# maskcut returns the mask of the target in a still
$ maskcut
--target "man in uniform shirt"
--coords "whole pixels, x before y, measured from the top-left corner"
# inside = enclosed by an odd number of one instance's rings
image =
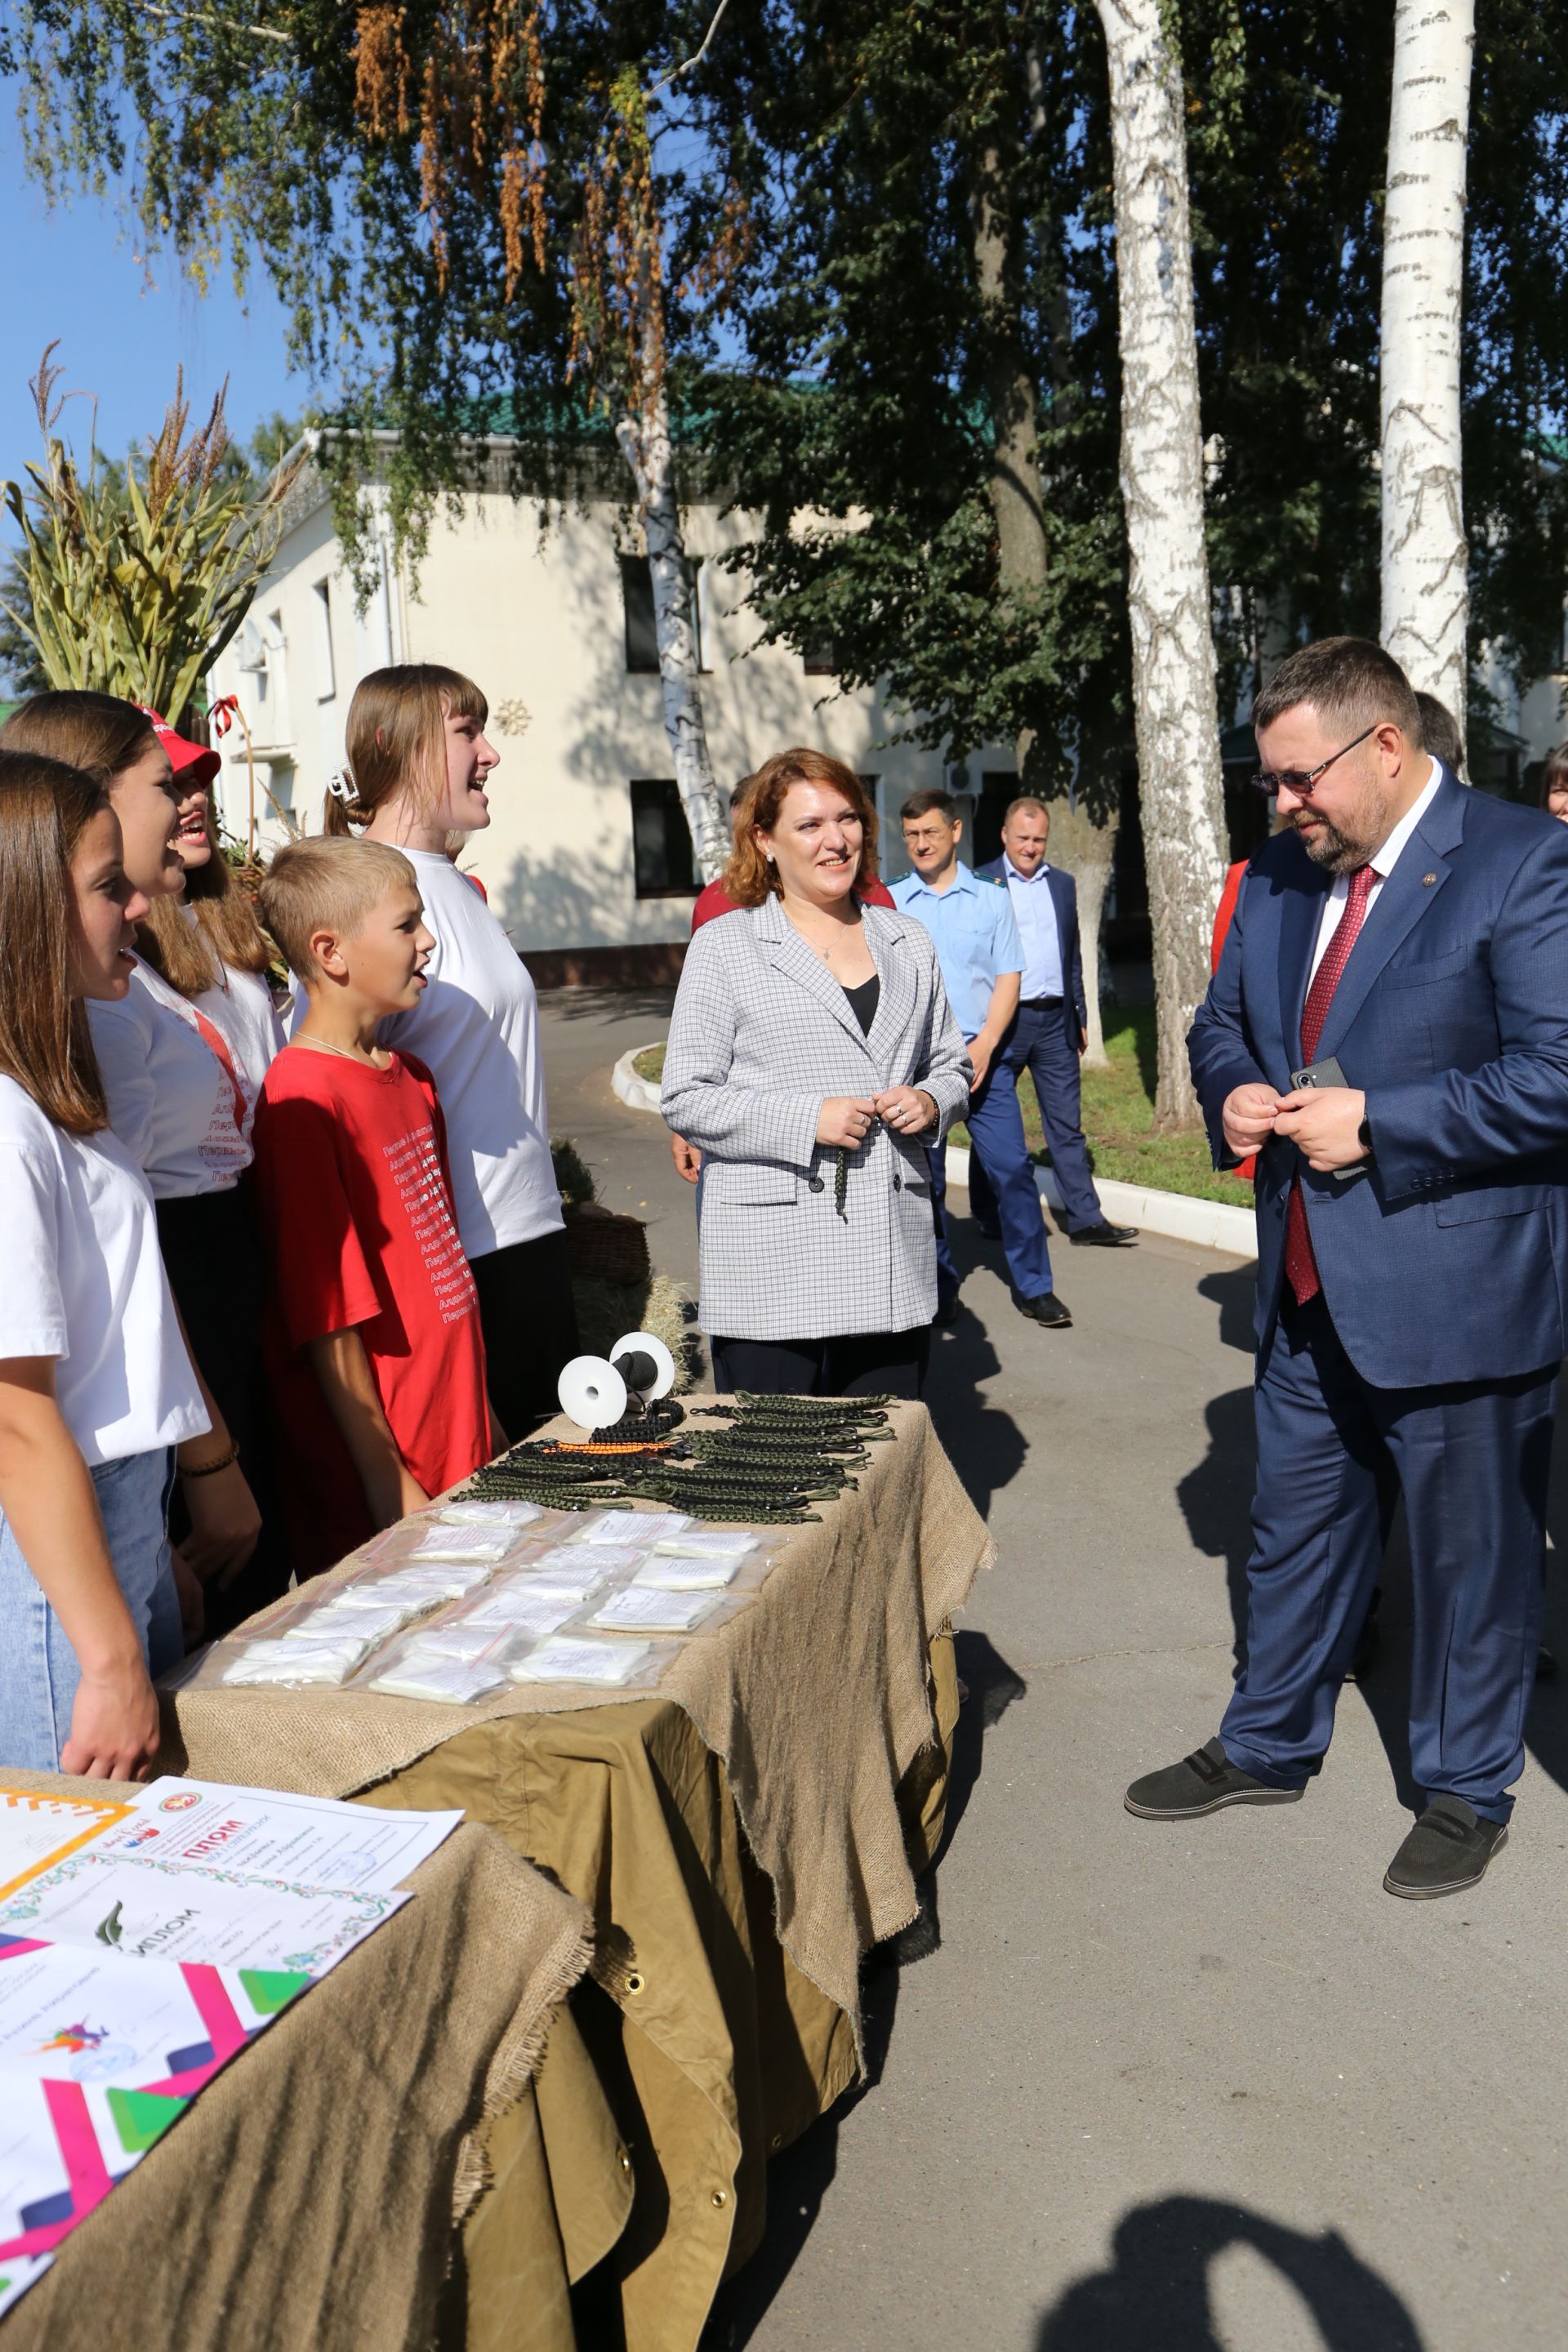
[[[1003,856],[977,869],[978,878],[1006,890],[1025,951],[1019,1009],[1004,1052],[1013,1085],[1026,1067],[1033,1077],[1044,1131],[1060,1191],[1069,1242],[1077,1245],[1119,1246],[1136,1242],[1137,1229],[1108,1223],[1094,1188],[1081,1124],[1080,1058],[1088,1040],[1075,884],[1070,875],[1047,863],[1050,814],[1039,801],[1024,796],[1012,802],[1003,821]],[[984,1182],[970,1192],[973,1213],[987,1226],[995,1214]]]
[[[1002,1063],[1001,1048],[1016,1010],[1024,955],[1007,898],[978,883],[956,855],[963,830],[955,801],[941,790],[923,790],[906,800],[900,812],[905,845],[914,870],[893,886],[894,904],[921,923],[933,937],[949,1003],[968,1045],[974,1074],[966,1120],[972,1142],[971,1172],[984,1161],[992,1187],[1016,1302],[1022,1313],[1048,1328],[1070,1328],[1071,1313],[1053,1291],[1045,1224],[1013,1081]],[[938,1265],[938,1323],[955,1319],[959,1277],[946,1236],[944,1150],[940,1143],[930,1150]]]

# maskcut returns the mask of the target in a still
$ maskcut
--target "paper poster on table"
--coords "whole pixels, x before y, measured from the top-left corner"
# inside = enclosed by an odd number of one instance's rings
[[[0,2314],[44,2273],[60,2242],[177,2119],[195,2095],[299,1995],[412,1897],[397,1885],[450,1833],[462,1814],[403,1812],[166,1778],[120,1801],[0,1790]]]
[[[107,1828],[96,1842],[99,1852],[227,1870],[301,1885],[371,1894],[390,1892],[439,1845],[462,1821],[461,1811],[430,1812],[381,1809],[276,1791],[230,1787],[166,1777],[138,1791],[122,1822]]]
[[[195,2094],[310,1983],[304,1973],[153,1962],[127,1968],[108,1955],[0,1937],[0,2310],[37,2276],[40,2263],[176,2120]]]
[[[16,1789],[0,1785],[0,1898],[55,1861],[100,1838],[134,1812],[131,1802],[87,1798],[66,1792]]]

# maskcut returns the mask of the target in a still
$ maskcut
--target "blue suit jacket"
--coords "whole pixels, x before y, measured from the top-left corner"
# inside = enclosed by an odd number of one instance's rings
[[[1356,1370],[1378,1388],[1497,1380],[1554,1364],[1566,1351],[1563,1279],[1568,1269],[1568,829],[1542,814],[1470,792],[1445,771],[1439,790],[1373,903],[1330,1005],[1315,1058],[1337,1057],[1349,1085],[1364,1089],[1375,1155],[1371,1174],[1348,1182],[1311,1171],[1293,1144],[1272,1139],[1258,1156],[1257,1330],[1263,1345],[1280,1301],[1287,1194],[1300,1173],[1320,1275],[1336,1329]],[[1218,971],[1189,1034],[1189,1055],[1218,1168],[1237,1164],[1221,1133],[1221,1108],[1235,1087],[1260,1080],[1285,1093],[1301,1060],[1300,1025],[1313,948],[1330,881],[1292,835],[1278,835],[1250,861]]]
[[[1075,879],[1068,871],[1047,865],[1047,880],[1056,911],[1060,946],[1065,1022],[1070,1041],[1076,1049],[1088,1031]],[[976,877],[1006,888],[1004,859],[999,857],[973,868]]]

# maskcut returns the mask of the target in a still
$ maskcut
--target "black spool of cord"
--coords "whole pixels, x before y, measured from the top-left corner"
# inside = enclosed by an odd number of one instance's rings
[[[612,1367],[621,1377],[629,1391],[640,1398],[647,1396],[657,1384],[659,1375],[659,1369],[653,1357],[643,1349],[630,1349],[612,1360]]]

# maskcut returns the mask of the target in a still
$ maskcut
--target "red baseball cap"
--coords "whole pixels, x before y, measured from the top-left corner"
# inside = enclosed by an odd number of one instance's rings
[[[209,786],[216,777],[221,768],[221,756],[216,750],[195,742],[174,731],[151,706],[136,705],[151,720],[157,738],[168,755],[174,776],[186,784]]]

